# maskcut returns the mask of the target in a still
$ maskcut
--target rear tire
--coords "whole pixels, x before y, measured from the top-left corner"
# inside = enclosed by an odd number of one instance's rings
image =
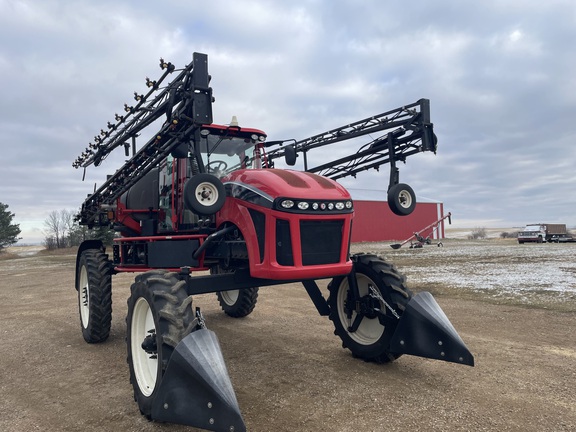
[[[217,298],[222,309],[228,316],[236,318],[241,318],[249,315],[254,309],[257,302],[258,292],[258,287],[254,287],[252,288],[248,288],[237,290],[233,290],[217,292]]]
[[[330,293],[329,301],[330,311],[329,319],[333,321],[335,328],[335,334],[341,338],[343,347],[349,349],[355,357],[378,363],[387,363],[401,356],[389,351],[389,344],[396,327],[398,320],[380,300],[369,296],[369,285],[377,290],[385,301],[400,317],[413,294],[405,285],[405,276],[398,272],[394,266],[373,255],[366,255],[362,254],[356,256],[354,267],[360,298],[360,302],[363,317],[356,331],[350,333],[349,328],[358,316],[356,309],[357,304],[349,288],[348,276],[334,278],[328,286]],[[381,317],[382,313],[387,317]]]
[[[135,400],[142,414],[150,419],[153,402],[170,358],[177,344],[195,328],[196,323],[194,313],[192,309],[192,297],[187,294],[185,281],[178,280],[176,273],[171,273],[160,270],[145,273],[137,276],[135,282],[131,287],[131,295],[128,300],[127,329],[127,358],[130,374],[130,381],[133,387]]]
[[[255,308],[257,302],[259,287],[253,287],[236,290],[221,291],[216,293],[219,303],[223,311],[229,316],[235,318],[242,318],[248,316]],[[218,266],[211,268],[211,274],[216,274],[225,272],[227,271]]]
[[[105,341],[109,336],[111,326],[112,312],[111,266],[107,255],[99,249],[86,249],[81,254],[78,263],[76,280],[77,284],[79,314],[83,338],[87,343],[97,343]]]

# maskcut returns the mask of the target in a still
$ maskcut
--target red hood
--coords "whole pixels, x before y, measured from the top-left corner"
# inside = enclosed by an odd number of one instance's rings
[[[291,170],[277,169],[261,169],[257,170],[249,169],[235,171],[222,179],[223,183],[240,183],[257,189],[273,198],[283,197],[290,198],[320,199],[327,200],[337,200],[350,199],[350,195],[346,189],[338,183],[330,179],[311,173]]]

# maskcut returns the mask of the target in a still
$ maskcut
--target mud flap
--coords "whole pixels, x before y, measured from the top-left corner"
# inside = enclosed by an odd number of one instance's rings
[[[474,366],[474,358],[443,311],[429,292],[423,292],[417,294],[410,300],[405,309],[390,342],[390,351],[399,354],[406,354]]]
[[[215,333],[204,328],[195,331],[186,336],[176,347],[170,359],[158,389],[158,393],[152,405],[151,416],[153,420],[188,425],[213,431],[244,432],[246,429]]]

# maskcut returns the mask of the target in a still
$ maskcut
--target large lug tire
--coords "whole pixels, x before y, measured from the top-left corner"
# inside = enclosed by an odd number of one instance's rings
[[[348,348],[355,357],[378,363],[384,363],[392,361],[401,356],[389,351],[390,340],[396,328],[398,319],[382,301],[370,295],[370,285],[374,288],[399,317],[401,316],[412,294],[405,284],[405,276],[398,272],[394,266],[373,255],[356,255],[354,265],[354,272],[356,279],[360,298],[359,303],[353,298],[349,283],[348,276],[334,278],[328,286],[330,293],[329,301],[330,311],[329,319],[333,321],[335,328],[335,334],[340,337],[344,348]],[[362,319],[356,331],[350,332],[349,329],[360,314]]]
[[[217,297],[222,310],[231,317],[240,318],[247,316],[253,311],[257,302],[258,292],[258,287],[251,288],[247,288],[238,290],[233,290],[217,292]]]
[[[201,215],[211,215],[216,213],[223,207],[226,197],[226,192],[223,184],[218,178],[213,175],[205,173],[201,173],[193,176],[187,182],[184,188],[184,199],[186,207],[195,213]]]
[[[257,301],[259,288],[256,287],[242,289],[217,292],[217,297],[222,310],[229,316],[235,318],[242,318],[248,316],[255,308]],[[211,273],[216,274],[225,272],[227,271],[218,266],[211,269]]]
[[[388,204],[393,213],[400,216],[405,216],[410,214],[414,211],[416,204],[416,197],[412,188],[408,184],[399,183],[391,187],[388,192]]]
[[[111,266],[108,256],[99,249],[86,249],[81,254],[78,262],[77,273],[77,286],[79,314],[83,338],[87,343],[97,343],[105,341],[109,336],[111,327],[112,311]]]
[[[128,300],[127,329],[127,358],[130,374],[130,381],[133,387],[135,400],[142,414],[150,419],[153,402],[170,358],[177,344],[195,328],[196,323],[194,313],[192,309],[192,297],[187,294],[184,281],[179,280],[176,273],[170,273],[160,270],[156,270],[139,275],[131,287],[131,295]]]

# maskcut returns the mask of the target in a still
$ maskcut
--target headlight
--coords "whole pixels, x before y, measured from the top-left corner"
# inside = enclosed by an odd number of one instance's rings
[[[274,206],[277,210],[299,213],[313,214],[321,212],[327,212],[331,214],[344,213],[349,213],[353,211],[352,201],[336,200],[316,201],[294,198],[286,198],[280,197],[275,201]]]

